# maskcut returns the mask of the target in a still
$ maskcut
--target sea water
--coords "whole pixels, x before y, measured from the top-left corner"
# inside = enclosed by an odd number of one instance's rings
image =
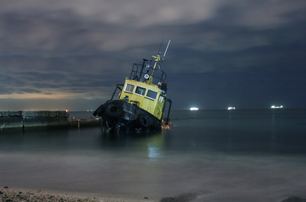
[[[237,201],[249,202],[265,201],[274,202],[281,201],[287,197],[294,195],[306,197],[306,110],[243,110],[227,111],[223,110],[175,111],[172,116],[172,129],[150,134],[144,134],[112,136],[108,134],[104,134],[100,128],[89,128],[54,130],[47,130],[6,133],[0,133],[0,186],[23,188],[85,193],[95,193],[103,195],[114,195],[132,197],[147,197],[155,199],[189,194],[193,196],[195,201],[216,201],[220,202]],[[72,116],[90,116],[90,113],[76,113]]]

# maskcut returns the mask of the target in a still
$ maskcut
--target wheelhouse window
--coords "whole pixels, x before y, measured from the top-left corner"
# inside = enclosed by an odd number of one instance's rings
[[[127,84],[125,90],[127,92],[128,92],[132,93],[134,89],[135,86],[131,84]]]
[[[137,87],[135,92],[138,94],[143,95],[145,95],[146,89],[138,86],[139,87]]]
[[[148,97],[152,99],[156,99],[157,95],[157,92],[150,90],[149,89],[146,95]]]

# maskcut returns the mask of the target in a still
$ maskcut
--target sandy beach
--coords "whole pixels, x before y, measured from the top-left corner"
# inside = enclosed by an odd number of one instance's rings
[[[152,202],[157,201],[144,197],[144,199],[136,199],[111,196],[104,197],[93,194],[76,193],[60,192],[41,190],[33,190],[14,188],[10,188],[6,186],[0,188],[0,202]]]
[[[149,199],[147,196],[142,199],[135,199],[112,196],[105,197],[94,194],[75,193],[61,192],[50,191],[40,190],[31,190],[10,188],[6,186],[2,187],[4,188],[0,188],[0,202],[158,202],[156,201],[163,202],[198,202],[203,200],[195,194],[183,194],[176,197],[168,197],[162,198],[158,200]],[[306,202],[306,199],[295,196],[291,196],[279,202]]]

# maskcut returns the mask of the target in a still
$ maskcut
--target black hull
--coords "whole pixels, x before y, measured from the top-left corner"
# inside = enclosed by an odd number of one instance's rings
[[[100,106],[93,114],[94,116],[102,118],[102,127],[115,131],[119,129],[122,130],[122,129],[130,131],[131,130],[141,131],[154,130],[161,130],[161,121],[149,113],[138,107],[137,105],[128,103],[128,102],[121,100],[110,100]]]

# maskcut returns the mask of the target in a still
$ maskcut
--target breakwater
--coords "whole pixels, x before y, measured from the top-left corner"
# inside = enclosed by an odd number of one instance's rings
[[[0,131],[8,130],[13,129],[20,129],[22,130],[34,128],[39,128],[70,127],[74,127],[78,128],[82,127],[97,126],[99,125],[99,121],[93,117],[83,118],[79,118],[74,116],[70,116],[70,113],[65,111],[0,111]]]

